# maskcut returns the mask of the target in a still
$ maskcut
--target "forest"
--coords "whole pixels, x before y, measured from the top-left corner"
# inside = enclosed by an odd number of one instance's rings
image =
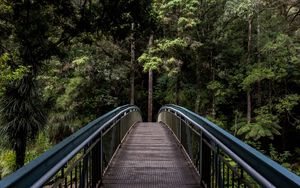
[[[0,179],[6,176],[38,156],[97,117],[123,104],[135,104],[142,110],[144,121],[156,121],[157,112],[162,105],[171,103],[183,106],[205,117],[293,172],[300,176],[300,6],[300,0],[130,0],[0,0]]]

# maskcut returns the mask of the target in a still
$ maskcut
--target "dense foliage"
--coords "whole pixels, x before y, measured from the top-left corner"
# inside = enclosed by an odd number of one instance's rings
[[[147,71],[153,71],[154,79],[153,105],[155,114],[160,106],[167,103],[175,103],[188,108],[208,118],[296,173],[300,174],[300,31],[300,3],[296,0],[155,0],[106,1],[102,0],[31,1],[0,0],[0,133],[1,137],[0,156],[0,176],[4,176],[34,158],[54,144],[76,131],[86,123],[119,105],[134,102],[145,114],[147,110]]]

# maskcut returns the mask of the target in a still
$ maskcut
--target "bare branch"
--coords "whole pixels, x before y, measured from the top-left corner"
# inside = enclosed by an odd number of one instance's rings
[[[300,15],[300,8],[297,13],[296,12],[293,18],[290,23],[291,24],[295,21],[296,17]]]

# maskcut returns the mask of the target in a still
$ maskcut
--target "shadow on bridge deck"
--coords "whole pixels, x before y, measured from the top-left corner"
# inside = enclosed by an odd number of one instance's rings
[[[103,187],[181,187],[200,187],[200,181],[197,173],[181,149],[179,144],[169,129],[162,124],[154,123],[138,123],[131,131],[122,145],[118,152],[117,152],[103,178]]]

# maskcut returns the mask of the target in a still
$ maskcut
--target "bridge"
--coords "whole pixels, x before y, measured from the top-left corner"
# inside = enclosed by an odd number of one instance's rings
[[[139,108],[132,105],[126,105],[117,108],[93,121],[34,160],[4,179],[0,181],[0,187],[73,187],[77,188],[94,187],[216,187],[282,187],[287,188],[300,187],[300,177],[289,171],[213,123],[193,112],[177,105],[165,105],[160,109],[156,123],[143,123]]]

